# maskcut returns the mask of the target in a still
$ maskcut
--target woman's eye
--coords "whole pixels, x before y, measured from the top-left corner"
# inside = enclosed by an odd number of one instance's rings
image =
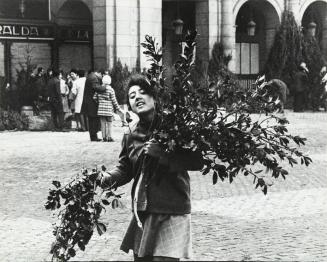
[[[145,91],[142,89],[140,89],[139,93],[141,94],[145,94]]]

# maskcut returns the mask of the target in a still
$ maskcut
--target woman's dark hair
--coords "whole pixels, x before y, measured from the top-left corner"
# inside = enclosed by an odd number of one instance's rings
[[[126,99],[129,110],[131,109],[129,102],[129,97],[128,95],[130,87],[137,85],[138,86],[143,90],[144,90],[145,94],[152,96],[155,100],[157,97],[157,91],[155,87],[156,86],[151,85],[150,81],[148,80],[146,76],[139,74],[135,74],[130,77],[126,90]]]

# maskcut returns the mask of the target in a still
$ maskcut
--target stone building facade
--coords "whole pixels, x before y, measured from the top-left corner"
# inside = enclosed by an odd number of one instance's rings
[[[282,12],[286,10],[292,11],[298,24],[305,30],[310,22],[314,22],[317,26],[316,34],[325,55],[327,54],[327,0],[171,0],[0,0],[0,78],[3,82],[10,81],[15,78],[16,70],[26,57],[26,52],[30,53],[34,64],[45,68],[52,67],[60,68],[66,71],[72,68],[111,68],[118,59],[131,68],[138,66],[142,68],[147,66],[146,58],[142,54],[140,44],[146,34],[154,36],[163,47],[164,55],[164,63],[171,64],[175,56],[179,51],[182,36],[175,35],[171,22],[177,18],[181,18],[184,22],[184,32],[188,29],[197,29],[198,35],[197,57],[205,61],[209,61],[211,49],[216,41],[224,44],[226,53],[232,54],[232,61],[229,67],[236,73],[242,75],[256,75],[262,69],[273,41],[276,30],[280,24]],[[253,22],[256,30],[252,36],[248,31],[249,22]]]

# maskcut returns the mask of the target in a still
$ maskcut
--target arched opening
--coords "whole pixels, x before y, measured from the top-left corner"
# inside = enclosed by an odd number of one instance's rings
[[[327,42],[327,3],[323,1],[316,1],[308,6],[305,10],[302,19],[301,23],[302,25],[304,34],[309,34],[313,32],[313,31],[309,29],[310,25],[311,22],[315,23],[316,27],[314,31],[314,34],[320,45],[324,53],[325,57],[327,57],[327,46],[326,48]]]
[[[268,54],[273,42],[276,31],[280,23],[279,15],[273,5],[267,1],[249,0],[241,6],[236,16],[236,33],[235,72],[236,73],[245,78],[253,78],[263,70]]]
[[[92,14],[86,4],[80,0],[73,0],[69,1],[66,1],[59,10],[55,18],[55,21],[58,26],[59,33],[58,60],[59,68],[66,72],[73,68],[88,70],[92,68],[92,22],[93,24]]]

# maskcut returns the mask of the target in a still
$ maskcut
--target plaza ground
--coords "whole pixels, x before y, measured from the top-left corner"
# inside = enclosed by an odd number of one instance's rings
[[[298,166],[288,169],[290,173],[285,182],[282,178],[274,181],[274,185],[270,187],[266,196],[259,190],[255,190],[250,177],[239,176],[232,184],[219,182],[213,187],[211,176],[203,176],[198,172],[191,172],[192,199],[193,203],[192,212],[194,260],[229,260],[240,261],[244,260],[287,261],[327,261],[327,118],[327,113],[299,113],[285,112],[291,123],[288,128],[292,133],[307,137],[308,141],[302,150],[309,153],[314,162],[310,167]],[[123,130],[118,121],[114,123],[114,143],[90,143],[87,132],[0,132],[0,261],[50,261],[49,249],[54,238],[52,234],[52,224],[55,220],[51,212],[45,210],[44,205],[52,180],[68,181],[83,167],[91,168],[104,164],[110,169],[117,162]],[[119,246],[131,216],[129,191],[130,184],[118,190],[125,193],[123,200],[126,208],[113,210],[109,209],[103,218],[109,230],[102,236],[95,235],[84,252],[80,251],[72,261],[99,261],[132,260],[132,254],[126,254],[119,250]]]

